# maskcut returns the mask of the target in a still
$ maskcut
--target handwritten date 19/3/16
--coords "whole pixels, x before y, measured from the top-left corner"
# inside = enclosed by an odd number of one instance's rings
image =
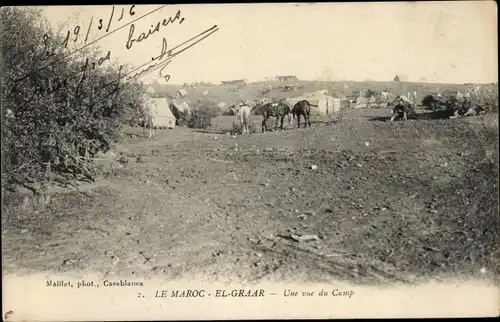
[[[65,38],[61,45],[65,48],[67,48],[69,41],[77,42],[81,35],[83,37],[80,33],[82,30],[81,26],[78,25],[74,27],[72,32],[68,30]],[[115,12],[115,6],[113,6],[107,23],[105,31],[109,33],[111,26]],[[94,20],[94,17],[92,16],[89,22],[85,36],[85,43],[87,42],[90,31],[92,28]],[[101,30],[105,27],[105,22],[102,18],[98,20],[97,30]],[[128,11],[128,16],[133,17],[135,13],[134,9],[135,5],[131,5]],[[125,15],[125,8],[122,8],[120,16],[117,21],[121,21]]]

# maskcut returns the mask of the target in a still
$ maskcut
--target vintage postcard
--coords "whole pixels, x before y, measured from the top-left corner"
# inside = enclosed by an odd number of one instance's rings
[[[498,72],[497,7],[494,1],[414,1],[406,2],[63,6],[1,7],[2,81],[2,314],[5,321],[26,321],[287,319],[415,317],[498,317],[500,304]]]

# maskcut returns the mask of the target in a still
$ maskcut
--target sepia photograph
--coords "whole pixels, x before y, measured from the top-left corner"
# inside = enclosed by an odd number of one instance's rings
[[[404,1],[396,2],[123,5],[75,6],[14,6],[1,8],[1,58],[2,316],[5,321],[241,319],[499,316],[500,312],[500,259],[497,5],[494,1]]]

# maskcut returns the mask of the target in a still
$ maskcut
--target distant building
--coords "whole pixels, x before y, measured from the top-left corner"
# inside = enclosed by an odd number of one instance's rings
[[[397,74],[394,78],[395,83],[396,82],[399,82],[400,80],[399,76]]]
[[[221,84],[224,85],[233,85],[244,86],[246,85],[246,81],[244,79],[240,79],[240,80],[221,81]]]
[[[297,76],[293,75],[290,75],[286,76],[276,76],[276,79],[279,81],[298,81],[298,80]]]

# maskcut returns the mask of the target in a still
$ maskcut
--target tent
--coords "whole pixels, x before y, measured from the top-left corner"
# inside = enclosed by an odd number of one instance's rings
[[[191,110],[188,103],[186,101],[180,100],[172,100],[172,104],[180,111],[185,113],[190,114]]]
[[[315,92],[317,93],[307,93],[300,97],[291,98],[287,100],[293,107],[296,103],[301,100],[308,100],[311,104],[318,105],[318,107],[311,107],[311,114],[322,115],[332,114],[340,111],[341,107],[341,102],[340,98],[338,98]]]
[[[186,115],[190,115],[191,114],[191,110],[187,101],[181,100],[172,100],[171,103],[172,106],[175,111],[176,117],[178,113],[178,112],[182,112],[186,114]]]
[[[187,96],[188,93],[187,92],[185,89],[179,89],[177,92],[177,96],[179,97],[183,97]]]
[[[169,104],[166,98],[150,98],[146,103],[148,107],[152,112],[154,116],[154,126],[158,127],[175,128],[176,119],[169,108]]]

